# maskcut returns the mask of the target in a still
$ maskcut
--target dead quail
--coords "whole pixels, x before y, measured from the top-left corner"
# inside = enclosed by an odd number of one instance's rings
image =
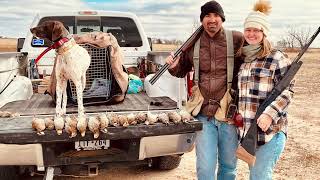
[[[179,113],[181,117],[181,121],[184,123],[186,123],[190,122],[191,118],[190,112],[189,114],[187,111],[183,110],[182,109]]]
[[[116,127],[118,127],[120,125],[119,120],[119,118],[117,114],[110,112],[112,113],[108,113],[107,116],[107,117],[110,121],[110,124]]]
[[[38,135],[44,135],[44,132],[43,132],[45,129],[46,128],[44,119],[38,118],[37,118],[34,116],[32,120],[32,128],[36,130]]]
[[[55,126],[54,125],[54,118],[52,117],[46,117],[45,119],[44,117],[46,129],[53,130]]]
[[[119,120],[119,124],[122,126],[127,127],[129,126],[128,119],[126,115],[120,115],[118,116]]]
[[[54,121],[54,125],[58,135],[61,135],[62,133],[62,131],[64,127],[64,123],[65,123],[63,118],[60,116],[55,116]]]
[[[158,115],[158,117],[159,121],[167,125],[169,124],[169,118],[167,114],[168,113],[163,113],[165,112],[161,113]]]
[[[131,113],[127,115],[128,123],[131,125],[136,125],[137,124],[136,115],[135,115],[132,113]]]
[[[100,121],[98,117],[94,116],[90,116],[89,118],[88,125],[89,130],[93,133],[95,139],[99,137],[100,133]]]
[[[145,122],[146,125],[150,125],[156,123],[158,120],[158,116],[156,114],[152,114],[149,110],[147,113],[147,120]]]
[[[171,121],[176,124],[180,123],[181,121],[181,117],[179,113],[175,111],[171,112],[168,113],[168,114],[170,121]]]
[[[7,111],[0,111],[0,117],[4,118],[11,117],[11,112]]]
[[[142,112],[140,112],[136,115],[136,119],[137,123],[144,123],[145,122],[147,118],[147,114]]]
[[[20,114],[16,112],[15,113],[11,113],[11,117],[10,115],[11,118],[20,117]]]
[[[105,113],[100,113],[98,116],[98,117],[100,121],[100,131],[104,133],[107,133],[107,128],[109,124],[109,120],[106,115]]]
[[[84,137],[86,132],[86,130],[88,123],[85,115],[81,116],[78,116],[77,128],[79,131],[82,137]]]
[[[69,117],[71,116],[67,116],[65,120],[66,120],[65,126],[65,130],[69,135],[70,138],[72,138],[76,136],[77,134],[77,120],[76,116],[72,115],[74,116]]]

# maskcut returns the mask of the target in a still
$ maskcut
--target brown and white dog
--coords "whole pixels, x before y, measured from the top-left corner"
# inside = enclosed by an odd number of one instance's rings
[[[70,38],[60,46],[56,48],[56,57],[55,74],[57,82],[56,85],[56,116],[60,116],[66,114],[67,96],[66,90],[67,86],[67,80],[72,80],[76,87],[77,98],[78,108],[78,117],[84,117],[83,96],[83,91],[85,87],[86,81],[86,72],[89,67],[91,59],[86,49],[78,45],[73,38],[68,37],[69,33],[62,23],[58,21],[45,21],[40,25],[36,27],[29,29],[35,37],[42,38],[46,38],[52,42],[56,42],[63,38]]]

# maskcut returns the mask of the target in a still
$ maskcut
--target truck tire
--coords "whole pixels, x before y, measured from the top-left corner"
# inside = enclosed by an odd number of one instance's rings
[[[167,156],[163,156],[154,158],[153,161],[153,167],[154,167],[161,170],[171,170],[177,168],[179,165],[181,160],[181,156],[183,155],[169,155]]]
[[[17,167],[13,166],[0,166],[0,179],[3,180],[18,180],[19,178],[18,174],[18,170]]]

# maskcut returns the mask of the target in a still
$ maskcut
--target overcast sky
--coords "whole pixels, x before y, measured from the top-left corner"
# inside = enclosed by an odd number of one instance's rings
[[[95,10],[129,11],[137,14],[145,28],[146,34],[150,37],[185,40],[191,34],[192,30],[193,24],[199,22],[200,7],[207,1],[201,0],[161,0],[157,1],[153,0],[64,0],[55,0],[51,1],[45,0],[0,0],[0,36],[13,37],[25,37],[33,18],[37,12],[55,12],[62,11]],[[316,0],[271,0],[272,6],[272,11],[269,16],[272,27],[270,39],[275,42],[286,35],[286,31],[291,27],[300,28],[311,28],[312,34],[320,25],[320,1]],[[224,27],[242,31],[243,23],[245,18],[253,7],[255,0],[220,0],[219,2],[222,6],[225,12],[226,20]],[[312,46],[320,47],[320,35]]]

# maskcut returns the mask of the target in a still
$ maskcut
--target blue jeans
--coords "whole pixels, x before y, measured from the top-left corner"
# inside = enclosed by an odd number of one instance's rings
[[[259,147],[256,152],[256,161],[254,166],[250,168],[250,180],[272,180],[273,169],[276,163],[284,149],[286,140],[286,137],[284,133],[280,131],[276,134],[274,136],[270,141],[262,146]]]
[[[236,169],[237,159],[235,154],[238,144],[238,138],[236,128],[234,125],[230,125],[226,123],[218,121],[212,117],[208,122],[208,117],[200,114],[195,118],[203,123],[203,130],[197,133],[196,144],[196,154],[197,160],[196,164],[197,168],[197,176],[199,180],[214,180],[217,162],[218,159],[218,180],[234,180],[236,176]]]

